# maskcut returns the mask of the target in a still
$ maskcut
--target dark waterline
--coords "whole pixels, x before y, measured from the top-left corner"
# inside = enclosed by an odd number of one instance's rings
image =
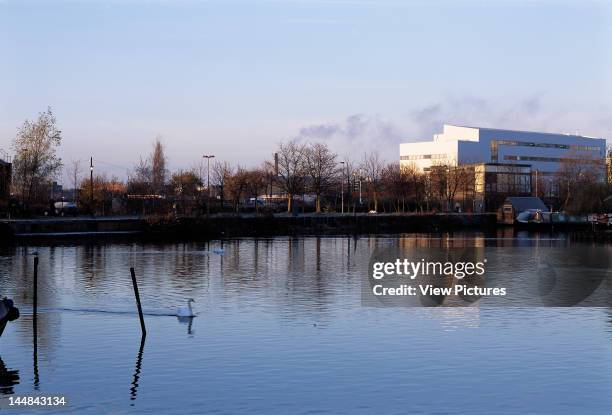
[[[450,235],[405,235],[350,238],[248,238],[202,243],[165,244],[114,243],[4,248],[0,253],[0,294],[12,297],[23,312],[20,319],[10,324],[0,341],[0,393],[4,402],[10,394],[64,394],[70,404],[56,413],[399,413],[611,413],[612,403],[608,388],[612,379],[612,314],[608,308],[377,308],[361,306],[361,278],[375,247],[390,244],[438,248],[447,246],[558,247],[569,250],[587,245],[570,242],[564,235],[518,234],[457,233]],[[37,250],[40,260],[38,333],[34,350],[31,309],[32,255]],[[148,334],[142,342],[129,271],[131,265],[136,269]],[[194,298],[197,318],[180,320],[172,314],[189,298]]]

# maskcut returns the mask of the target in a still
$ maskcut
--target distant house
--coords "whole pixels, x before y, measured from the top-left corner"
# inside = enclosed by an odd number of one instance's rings
[[[11,163],[6,162],[0,159],[0,204],[4,204],[7,203],[10,197],[10,192],[12,172],[12,167]]]
[[[501,209],[501,222],[508,224],[513,224],[515,221],[517,216],[522,212],[530,210],[539,210],[544,212],[548,211],[548,209],[544,202],[539,197],[507,197],[504,202]]]

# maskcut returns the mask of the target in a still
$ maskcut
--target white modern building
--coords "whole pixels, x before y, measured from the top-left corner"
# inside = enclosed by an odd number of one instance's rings
[[[400,144],[400,164],[406,166],[413,163],[425,172],[435,165],[457,165],[481,163],[515,164],[530,165],[532,170],[542,176],[554,175],[565,159],[591,160],[603,163],[605,159],[606,139],[569,134],[565,134],[508,130],[444,124],[442,133],[434,135],[433,141],[405,143]]]

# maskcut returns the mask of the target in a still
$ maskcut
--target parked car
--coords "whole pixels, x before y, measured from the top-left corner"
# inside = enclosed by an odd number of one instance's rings
[[[53,209],[49,209],[44,212],[46,216],[61,216],[61,217],[70,215],[75,217],[78,213],[78,210],[76,204],[72,202],[54,202],[53,205]]]

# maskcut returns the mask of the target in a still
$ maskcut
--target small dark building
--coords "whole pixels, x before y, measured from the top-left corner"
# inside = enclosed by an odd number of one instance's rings
[[[529,210],[539,210],[545,212],[549,210],[541,199],[537,197],[507,197],[502,205],[499,218],[503,223],[510,224],[514,224],[516,217],[522,212]]]

